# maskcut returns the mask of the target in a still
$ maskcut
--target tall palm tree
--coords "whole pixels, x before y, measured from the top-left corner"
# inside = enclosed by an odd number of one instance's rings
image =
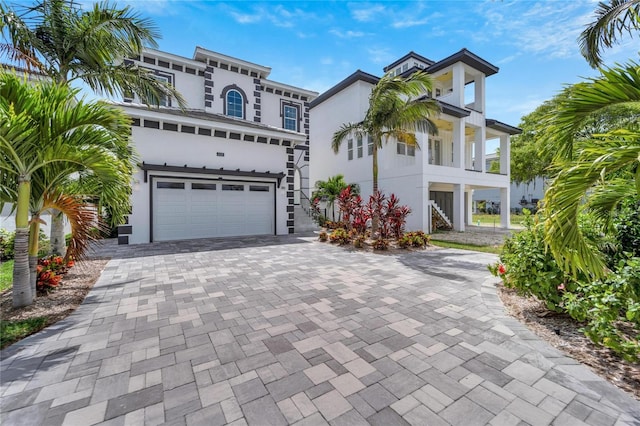
[[[592,67],[596,68],[602,65],[602,51],[604,47],[611,48],[617,41],[617,37],[626,33],[632,37],[634,31],[640,30],[640,0],[610,0],[609,3],[600,2],[595,12],[595,19],[581,34],[579,38],[581,53]]]
[[[332,140],[332,149],[337,154],[343,141],[351,135],[368,135],[373,146],[372,161],[373,193],[378,192],[378,150],[391,138],[419,148],[415,132],[436,133],[437,129],[435,124],[428,118],[440,111],[440,107],[436,101],[426,96],[427,92],[432,89],[432,78],[421,70],[405,78],[388,74],[381,78],[373,88],[369,98],[369,106],[363,120],[357,123],[344,123],[334,134]],[[374,233],[378,230],[378,216],[371,219]]]
[[[575,131],[587,118],[603,110],[619,105],[640,107],[640,66],[632,61],[626,65],[603,70],[600,77],[572,86],[569,96],[557,103],[555,111],[549,117],[559,153],[554,162],[560,171],[545,194],[545,209],[547,214],[545,239],[556,259],[567,270],[578,270],[600,278],[604,273],[604,264],[598,252],[585,240],[578,226],[578,215],[584,209],[591,211],[598,217],[607,219],[620,202],[631,195],[640,193],[640,116],[636,115],[635,122],[624,122],[621,128],[611,130],[606,134],[593,136],[576,144],[577,154],[573,160],[567,160],[573,151]]]
[[[15,256],[13,283],[13,306],[20,307],[32,303],[33,293],[30,283],[29,254],[29,226],[35,232],[31,237],[37,239],[38,215],[29,220],[29,210],[64,204],[54,195],[59,183],[78,172],[90,173],[107,188],[126,188],[130,183],[132,167],[128,158],[124,160],[118,158],[119,152],[127,149],[130,130],[128,118],[123,112],[103,102],[89,103],[75,99],[78,91],[55,83],[31,85],[10,74],[0,72],[0,195],[3,202],[10,202],[16,205],[16,223]],[[32,242],[31,249],[37,249],[37,245]]]
[[[71,84],[80,80],[97,93],[120,97],[124,94],[135,94],[145,103],[158,106],[164,97],[176,99],[180,107],[186,107],[184,99],[170,84],[157,79],[147,70],[125,62],[124,58],[139,57],[144,46],[157,47],[158,30],[149,19],[142,18],[128,6],[121,8],[106,1],[97,3],[86,10],[72,0],[38,0],[33,6],[16,6],[12,8],[0,0],[0,32],[4,41],[0,45],[0,52],[12,62],[48,76],[58,83]],[[57,252],[64,252],[64,239],[63,216],[57,212],[53,217],[51,232],[52,248]]]

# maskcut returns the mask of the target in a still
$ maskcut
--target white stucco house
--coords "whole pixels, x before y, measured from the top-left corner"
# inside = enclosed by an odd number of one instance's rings
[[[454,230],[463,231],[466,224],[471,224],[472,194],[475,189],[498,189],[503,205],[510,205],[509,148],[511,135],[520,133],[520,129],[487,117],[485,79],[498,73],[498,68],[465,48],[437,62],[411,52],[384,68],[384,72],[405,76],[423,68],[434,78],[433,93],[424,95],[436,97],[441,107],[441,113],[433,119],[439,130],[437,135],[417,134],[420,150],[392,140],[379,151],[379,190],[388,195],[395,193],[403,204],[410,206],[412,213],[407,220],[407,229],[431,232],[435,223],[447,222]],[[337,155],[331,148],[332,134],[344,123],[361,121],[366,113],[370,92],[380,78],[358,70],[312,101],[310,107],[310,184],[341,173],[347,182],[359,183],[364,198],[372,193],[371,149],[366,138],[354,137],[345,141]],[[500,153],[500,173],[489,173],[486,167],[486,145],[488,140],[499,140]],[[508,211],[501,213],[501,226],[509,227]]]
[[[186,110],[181,110],[174,99],[164,99],[160,108],[149,108],[132,98],[118,104],[132,119],[132,143],[139,156],[139,169],[135,175],[132,196],[132,209],[126,224],[118,228],[118,242],[123,245],[180,239],[251,235],[280,235],[294,232],[294,198],[297,190],[308,192],[308,165],[309,103],[319,95],[312,91],[269,80],[270,68],[197,47],[192,59],[148,48],[140,57],[127,60],[152,71],[157,78],[169,82],[182,94],[188,105]]]

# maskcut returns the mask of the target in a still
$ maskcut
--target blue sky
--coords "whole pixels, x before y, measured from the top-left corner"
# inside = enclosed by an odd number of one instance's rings
[[[122,0],[118,4],[128,4],[157,24],[162,34],[159,49],[191,58],[196,45],[272,68],[270,79],[322,92],[358,69],[380,76],[385,66],[412,50],[433,60],[440,60],[465,47],[500,68],[499,73],[487,79],[487,111],[489,117],[514,125],[518,124],[522,115],[530,112],[561,89],[564,84],[578,82],[581,78],[597,75],[580,55],[576,38],[589,21],[598,2],[590,0],[530,1],[526,0],[371,2],[325,1],[302,2],[286,1],[252,2],[248,1]],[[622,62],[637,55],[640,45],[637,40],[626,37],[623,43],[609,51],[605,57],[607,63]]]

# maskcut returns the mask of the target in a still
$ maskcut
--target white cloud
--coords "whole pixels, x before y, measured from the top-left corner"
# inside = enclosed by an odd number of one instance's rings
[[[287,8],[281,5],[273,7],[267,7],[255,5],[248,11],[241,11],[228,5],[224,5],[223,7],[235,21],[241,24],[253,24],[261,22],[268,22],[278,27],[287,28],[291,28],[302,22],[315,21],[324,19],[328,19],[331,17],[319,18],[313,13],[306,12],[299,8]],[[302,34],[298,31],[298,35]]]
[[[553,58],[564,58],[576,56],[579,52],[577,39],[587,23],[592,19],[592,5],[582,2],[540,2],[484,2],[476,9],[487,22],[481,32],[468,34],[478,41],[487,40],[487,36],[491,39],[503,40],[505,44],[515,47],[517,53],[526,53]]]
[[[362,37],[366,35],[364,32],[360,31],[354,31],[350,30],[346,31],[342,31],[337,29],[332,29],[328,32],[340,38],[348,39]]]
[[[391,53],[389,48],[373,47],[366,49],[370,56],[370,60],[374,63],[379,64],[387,64],[391,62],[395,57]]]
[[[334,62],[333,58],[329,57],[324,57],[320,59],[320,63],[323,65],[332,65]]]
[[[352,17],[357,21],[362,22],[370,22],[374,20],[379,16],[385,15],[386,10],[385,6],[381,4],[355,3],[349,3],[348,6],[351,12]]]

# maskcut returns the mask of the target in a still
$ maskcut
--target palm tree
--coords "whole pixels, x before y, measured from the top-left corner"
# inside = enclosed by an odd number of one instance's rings
[[[388,74],[381,78],[373,88],[369,98],[369,107],[363,120],[357,123],[344,123],[334,134],[332,140],[332,149],[337,154],[343,141],[352,134],[363,136],[368,135],[373,146],[372,161],[373,193],[378,193],[378,150],[382,148],[383,141],[387,143],[390,138],[419,148],[415,132],[436,133],[437,129],[435,124],[428,118],[441,110],[436,101],[426,96],[427,92],[432,89],[432,78],[424,71],[419,71],[406,78],[396,77]],[[372,218],[373,233],[377,232],[379,218],[376,216]]]
[[[158,106],[163,98],[174,98],[183,109],[186,105],[181,95],[169,84],[157,79],[147,70],[122,61],[126,58],[139,57],[144,46],[157,47],[158,30],[149,19],[142,18],[129,7],[119,8],[107,2],[97,3],[85,10],[72,0],[40,0],[32,6],[18,6],[11,8],[0,0],[0,31],[4,40],[0,45],[0,54],[4,54],[11,62],[46,75],[58,83],[69,84],[80,80],[97,93],[120,97],[124,94],[135,94],[145,103]],[[64,252],[63,215],[54,213],[51,231],[52,249],[56,252]]]
[[[325,199],[329,208],[331,209],[334,222],[335,220],[335,201],[343,190],[349,187],[342,174],[335,175],[337,176],[330,177],[325,181],[319,181],[315,183],[316,190],[312,195],[312,199],[321,198]]]
[[[123,112],[103,102],[89,103],[75,99],[78,91],[55,83],[31,85],[10,74],[0,73],[0,191],[1,201],[16,204],[15,258],[13,280],[13,306],[19,307],[31,304],[34,296],[30,283],[29,252],[29,226],[32,231],[31,253],[37,249],[38,221],[37,214],[29,221],[29,210],[36,212],[52,206],[64,207],[61,195],[55,193],[59,183],[78,172],[89,173],[106,188],[126,188],[130,183],[132,167],[129,157],[122,159],[117,156],[124,150],[128,150],[128,141],[130,130],[128,118]]]
[[[581,53],[592,67],[596,68],[602,65],[602,51],[604,47],[611,48],[617,41],[617,37],[627,33],[633,37],[633,31],[640,30],[640,0],[610,0],[608,4],[603,2],[599,3],[595,12],[595,19],[581,34],[579,38]]]
[[[572,86],[569,96],[559,101],[549,120],[552,124],[552,133],[556,134],[555,142],[559,153],[555,160],[555,165],[560,170],[545,194],[545,209],[547,214],[545,239],[556,259],[566,270],[581,271],[599,278],[604,274],[604,263],[599,254],[585,239],[578,226],[578,214],[586,208],[600,218],[607,219],[620,202],[632,195],[640,195],[640,146],[639,115],[634,122],[623,122],[620,128],[574,143],[575,132],[587,118],[604,110],[621,105],[640,107],[640,66],[632,62],[626,65],[603,70],[600,77]],[[569,161],[575,145],[577,153],[574,160]]]

